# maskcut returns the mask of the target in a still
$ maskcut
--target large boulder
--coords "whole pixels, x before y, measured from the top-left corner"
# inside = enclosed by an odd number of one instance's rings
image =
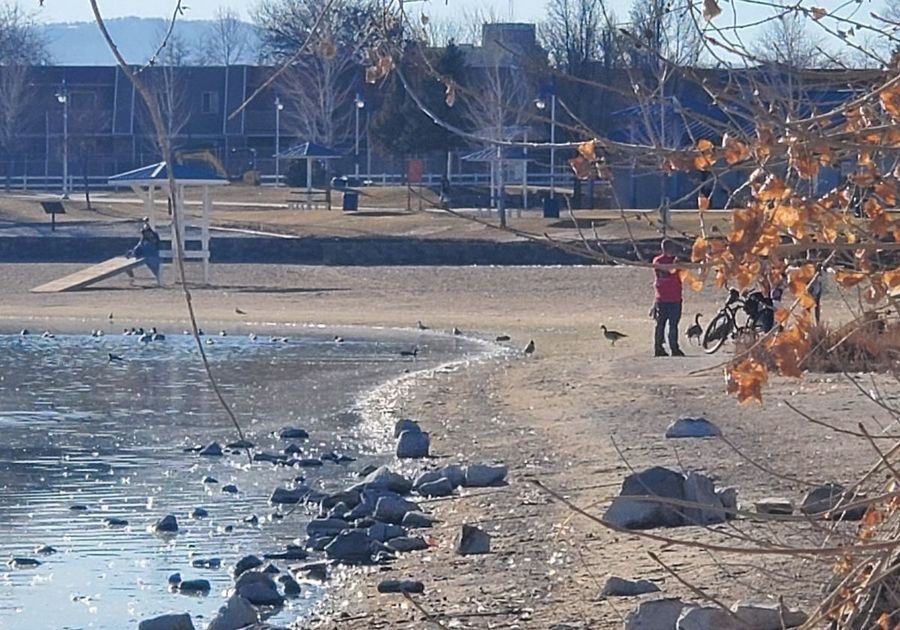
[[[704,475],[694,472],[690,472],[684,481],[684,499],[695,505],[690,507],[684,507],[682,511],[687,525],[707,525],[721,523],[726,521],[726,511],[720,497],[716,492],[713,481]]]
[[[455,489],[464,484],[466,472],[462,466],[452,464],[444,467],[439,470],[440,476],[449,480]]]
[[[328,536],[335,536],[349,527],[349,524],[344,520],[332,518],[318,518],[310,521],[307,525],[306,529],[307,535],[311,538],[316,538]]]
[[[684,417],[676,420],[669,425],[665,434],[665,438],[694,438],[717,437],[722,435],[721,431],[716,425],[704,418],[696,418]]]
[[[772,497],[760,499],[754,503],[756,512],[760,514],[781,515],[792,515],[794,511],[794,506],[792,501],[788,498]]]
[[[632,581],[616,576],[610,576],[600,593],[600,597],[631,597],[648,593],[661,591],[658,586],[652,582],[645,580]]]
[[[806,614],[799,610],[787,608],[775,601],[755,602],[739,601],[732,606],[731,610],[738,619],[754,630],[779,630],[800,626],[806,622],[808,618]]]
[[[674,630],[685,604],[679,599],[675,598],[662,598],[643,601],[625,617],[624,630]]]
[[[408,494],[412,488],[412,482],[401,474],[393,472],[387,466],[381,466],[366,477],[360,485],[365,488],[386,490],[403,495]]]
[[[223,455],[223,451],[220,445],[216,442],[213,442],[203,448],[197,453],[201,456],[212,457],[219,457]]]
[[[365,530],[369,537],[378,542],[386,542],[392,539],[402,537],[406,535],[406,531],[403,527],[399,525],[380,522],[376,522]]]
[[[330,559],[352,562],[366,562],[370,561],[373,550],[373,543],[376,543],[364,531],[358,530],[349,530],[341,533],[332,540],[324,549],[326,556]]]
[[[256,610],[251,603],[236,593],[229,598],[224,606],[220,607],[218,612],[207,627],[207,630],[238,630],[245,627],[259,622],[259,616]]]
[[[424,550],[428,548],[428,544],[423,538],[415,536],[403,536],[391,539],[387,543],[387,547],[394,551],[402,553]]]
[[[262,566],[265,563],[255,555],[247,555],[240,559],[235,565],[233,572],[235,578],[246,572]]]
[[[178,525],[176,517],[173,515],[166,515],[155,523],[153,527],[154,531],[160,533],[177,533],[178,529]]]
[[[396,422],[394,428],[394,437],[399,438],[404,431],[416,432],[420,432],[421,429],[418,423],[410,419],[401,419]]]
[[[420,431],[412,431],[406,430],[401,433],[397,441],[396,452],[396,456],[401,459],[417,459],[429,456],[430,439],[428,433]]]
[[[263,572],[253,571],[248,571],[243,574],[236,580],[235,587],[235,592],[252,604],[256,606],[280,606],[285,602],[280,594],[276,584],[269,574]]]
[[[432,527],[435,520],[432,516],[421,512],[414,512],[405,513],[401,525],[404,527],[413,529],[418,528],[428,528]]]
[[[382,496],[377,500],[374,516],[377,520],[398,524],[402,522],[405,515],[410,512],[418,511],[419,508],[417,504],[399,497],[387,496]]]
[[[279,437],[282,439],[308,439],[309,435],[308,432],[302,429],[293,427],[282,429],[279,433]]]
[[[680,473],[661,467],[654,467],[647,470],[629,475],[624,481],[619,496],[615,498],[603,517],[604,521],[614,526],[627,529],[643,529],[679,526],[684,524],[684,518],[679,508],[674,506],[647,500],[636,500],[630,497],[653,496],[681,501],[684,500],[684,477]]]
[[[472,525],[464,524],[457,539],[456,552],[460,555],[468,555],[485,554],[490,553],[491,537],[486,533],[480,529]]]
[[[854,502],[856,497],[839,483],[828,483],[816,487],[807,492],[800,507],[802,513],[811,516],[821,515],[834,520],[856,521],[862,519],[866,511],[866,506],[857,506],[847,510],[841,510],[840,508]]]
[[[502,485],[505,481],[508,471],[506,466],[500,465],[475,464],[466,466],[464,470],[464,477],[462,485],[466,487],[486,487]]]
[[[437,480],[422,484],[417,489],[418,493],[425,497],[442,497],[451,495],[454,491],[454,487],[451,481],[443,477]]]
[[[209,581],[205,579],[192,579],[190,580],[183,580],[178,583],[176,587],[179,592],[187,594],[207,594],[211,589],[211,585]]]
[[[280,488],[276,488],[271,495],[269,500],[271,504],[296,504],[303,500],[309,494],[309,489],[302,486],[294,489]]]
[[[153,618],[141,621],[138,626],[138,630],[195,630],[190,615],[186,613],[180,614],[168,614]]]
[[[675,626],[677,630],[737,630],[745,627],[736,621],[727,610],[716,606],[689,606],[684,609]]]

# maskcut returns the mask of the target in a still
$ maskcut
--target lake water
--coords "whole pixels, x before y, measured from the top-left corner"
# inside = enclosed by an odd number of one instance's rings
[[[280,520],[271,516],[278,511],[267,503],[272,490],[303,474],[311,486],[331,490],[347,484],[364,465],[389,462],[390,454],[373,452],[359,403],[365,393],[405,373],[473,356],[481,350],[477,343],[437,335],[370,332],[337,345],[324,330],[285,341],[216,336],[206,348],[221,386],[257,450],[280,453],[289,442],[276,437],[279,429],[293,425],[308,430],[311,439],[297,442],[307,458],[333,451],[359,458],[353,463],[302,469],[248,462],[247,455],[205,458],[184,450],[197,444],[237,441],[236,432],[207,385],[193,338],[178,334],[144,346],[133,336],[0,337],[0,561],[17,555],[40,559],[41,567],[15,570],[0,564],[0,629],[128,628],[145,618],[168,612],[190,612],[202,628],[223,602],[234,562],[244,555],[275,551],[303,536],[308,515],[301,509]],[[206,578],[214,587],[206,598],[181,595],[170,592],[166,578],[176,571],[185,579]],[[287,623],[302,615],[321,595],[320,587],[303,585],[303,593],[269,621]],[[165,540],[147,529],[166,513],[178,517],[179,534]],[[192,558],[221,557],[221,570],[192,569]],[[102,521],[109,516],[128,520],[128,527],[109,529]],[[207,509],[210,517],[196,520],[187,516],[196,506]],[[34,549],[49,544],[59,553],[39,557]],[[398,356],[415,345],[421,349],[417,360]],[[238,495],[223,494],[220,488],[231,482],[239,487]],[[123,362],[108,362],[109,352],[122,356]],[[209,474],[220,483],[203,484]],[[258,526],[244,521],[257,514]]]

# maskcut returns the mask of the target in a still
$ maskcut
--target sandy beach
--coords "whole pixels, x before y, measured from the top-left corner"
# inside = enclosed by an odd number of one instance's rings
[[[291,331],[302,325],[413,327],[419,319],[438,332],[459,327],[466,335],[488,339],[508,333],[516,350],[533,338],[538,350],[529,358],[517,353],[417,379],[397,414],[417,419],[432,436],[433,464],[498,461],[510,467],[509,486],[464,492],[459,496],[424,503],[441,521],[430,533],[436,545],[427,551],[405,555],[387,569],[348,571],[314,623],[322,628],[536,628],[577,629],[618,627],[637,599],[597,599],[607,576],[652,579],[666,594],[702,602],[701,592],[728,604],[739,598],[777,596],[812,613],[833,558],[800,559],[709,552],[703,548],[668,545],[611,531],[574,513],[531,483],[536,479],[599,518],[629,471],[660,464],[677,470],[699,470],[736,489],[742,509],[765,496],[786,496],[798,503],[809,484],[835,481],[850,484],[876,460],[861,441],[844,439],[793,414],[783,401],[835,425],[853,429],[860,420],[879,430],[879,410],[839,375],[809,375],[801,381],[773,379],[765,393],[766,405],[741,407],[725,393],[720,362],[727,358],[725,351],[711,357],[685,343],[687,358],[653,358],[647,310],[652,298],[651,278],[642,270],[605,267],[529,268],[354,268],[215,265],[210,287],[192,289],[201,326],[235,331]],[[34,331],[73,332],[151,325],[181,331],[187,314],[179,287],[154,288],[145,269],[135,281],[117,277],[87,291],[45,295],[29,294],[29,288],[78,269],[80,265],[0,265],[5,300],[0,303],[0,329],[14,334],[24,326]],[[722,526],[681,528],[665,532],[680,540],[746,546],[756,541],[820,544],[820,540],[799,540],[790,524],[741,519]],[[665,427],[676,417],[702,415],[719,425],[731,446],[720,440],[665,440]],[[462,557],[453,552],[454,539],[462,523],[476,524],[494,537],[491,555]],[[378,595],[375,584],[386,577],[421,579],[426,584],[418,610],[398,595]],[[685,313],[714,314],[720,292],[687,293]],[[613,348],[601,337],[600,323],[629,335]],[[840,300],[831,292],[825,300],[826,317],[835,313]]]

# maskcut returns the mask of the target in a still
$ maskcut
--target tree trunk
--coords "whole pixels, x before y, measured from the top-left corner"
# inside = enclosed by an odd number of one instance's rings
[[[82,164],[83,182],[86,206],[87,211],[93,210],[91,203],[90,192],[90,187],[88,173],[88,162],[87,158],[83,156],[81,160]]]

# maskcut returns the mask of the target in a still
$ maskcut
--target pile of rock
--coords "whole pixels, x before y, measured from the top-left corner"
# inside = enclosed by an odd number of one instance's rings
[[[737,506],[737,491],[732,488],[717,490],[713,481],[703,474],[692,472],[686,475],[661,467],[655,467],[627,476],[619,495],[606,511],[603,520],[613,526],[628,529],[644,529],[693,525],[707,525],[721,523],[733,517]],[[657,497],[664,500],[656,501],[645,497]]]
[[[626,616],[624,630],[746,630],[750,627],[754,630],[779,630],[801,626],[807,621],[807,615],[800,611],[783,607],[780,603],[771,601],[757,602],[738,601],[727,611],[719,607],[686,603],[680,599],[663,597],[644,601]]]

